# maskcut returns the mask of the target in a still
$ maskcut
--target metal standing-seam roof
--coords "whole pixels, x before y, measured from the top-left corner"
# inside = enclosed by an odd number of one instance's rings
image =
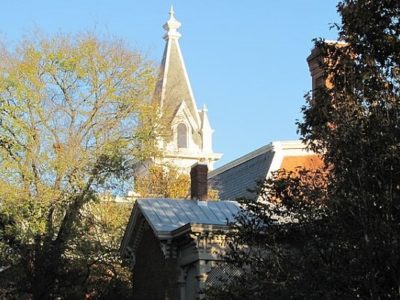
[[[240,211],[240,205],[235,201],[205,201],[185,200],[163,199],[142,199],[137,201],[138,208],[139,208],[149,224],[156,233],[166,232],[170,232],[181,227],[186,224],[226,225],[228,221],[230,222],[234,220],[234,216]]]

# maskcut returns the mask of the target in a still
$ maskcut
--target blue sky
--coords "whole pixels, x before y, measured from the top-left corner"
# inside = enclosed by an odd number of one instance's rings
[[[330,24],[341,21],[336,12],[337,0],[251,0],[247,1],[229,0],[148,0],[144,1],[128,0],[18,0],[4,0],[0,12],[0,37],[12,44],[17,43],[22,36],[37,29],[49,34],[57,32],[72,33],[88,30],[120,37],[130,45],[146,54],[149,59],[160,62],[164,46],[162,25],[167,21],[170,4],[174,5],[176,18],[182,23],[180,44],[198,107],[207,104],[211,124],[214,129],[214,151],[225,153],[217,167],[272,141],[297,139],[295,121],[301,118],[300,108],[304,103],[303,95],[312,87],[306,59],[313,45],[312,38],[336,39],[337,31],[329,30]]]

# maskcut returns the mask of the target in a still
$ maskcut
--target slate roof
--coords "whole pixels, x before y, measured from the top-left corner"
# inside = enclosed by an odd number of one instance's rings
[[[301,141],[277,141],[266,145],[218,168],[210,172],[208,177],[208,181],[211,186],[219,191],[219,195],[222,199],[235,200],[241,197],[255,199],[256,195],[248,191],[248,189],[254,189],[258,181],[264,180],[275,171],[281,168],[292,171],[295,171],[297,167],[302,167],[308,169],[317,169],[323,165],[322,158],[306,148],[308,146]]]
[[[209,181],[211,186],[219,191],[220,198],[234,200],[240,197],[255,198],[254,194],[249,192],[248,189],[253,189],[256,185],[257,181],[265,179],[270,168],[275,152],[269,148],[265,148],[265,151],[261,151],[261,153],[230,168],[227,168],[221,172],[218,168],[214,172],[210,172]]]
[[[240,210],[239,204],[235,201],[202,201],[186,200],[164,199],[142,199],[137,201],[138,207],[155,233],[157,234],[170,232],[187,224],[222,225],[226,225],[228,221],[233,221],[235,216]]]
[[[182,102],[184,101],[195,121],[199,122],[198,110],[195,101],[185,65],[179,44],[179,36],[169,37],[167,34],[165,47],[161,64],[160,72],[155,95],[155,99],[162,107],[163,112],[168,116],[167,121],[171,122]]]

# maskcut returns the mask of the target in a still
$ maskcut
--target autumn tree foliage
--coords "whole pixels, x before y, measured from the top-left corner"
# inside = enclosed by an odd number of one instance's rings
[[[6,277],[16,279],[9,284],[16,290],[38,299],[65,297],[61,291],[71,292],[73,284],[66,277],[77,275],[76,270],[71,269],[81,257],[78,251],[84,240],[93,238],[93,230],[99,225],[88,208],[106,192],[121,193],[131,186],[133,165],[139,160],[143,160],[156,152],[156,112],[151,109],[150,101],[154,88],[155,76],[153,66],[138,53],[130,50],[120,41],[115,39],[101,39],[89,34],[71,36],[61,35],[51,38],[34,37],[23,41],[14,49],[2,48],[0,55],[0,171],[0,267],[8,267]],[[96,262],[105,268],[101,257]],[[154,122],[142,122],[149,119],[150,114]],[[91,269],[89,264],[79,266]],[[91,215],[93,226],[88,220]],[[104,273],[112,274],[112,269]]]
[[[63,275],[64,284],[60,288],[59,293],[65,297],[79,299],[85,298],[94,299],[130,299],[132,296],[132,286],[130,269],[123,264],[120,255],[119,249],[122,237],[125,231],[133,205],[131,202],[116,202],[113,198],[109,198],[87,204],[85,208],[82,212],[82,219],[79,225],[79,231],[81,234],[75,236],[70,240],[68,248],[65,255],[74,259],[68,259],[68,265]]]
[[[190,196],[190,176],[184,173],[174,166],[157,164],[149,165],[147,172],[142,176],[138,176],[135,181],[135,190],[141,197],[152,198],[166,198],[185,199]]]
[[[264,183],[268,187],[259,191],[268,202],[243,202],[246,209],[234,225],[238,233],[231,236],[231,250],[227,255],[227,263],[239,271],[223,284],[210,290],[209,299],[357,299],[400,299],[400,293],[400,227],[400,9],[400,2],[393,0],[342,0],[337,7],[343,21],[339,26],[340,44],[318,40],[315,45],[320,54],[320,67],[329,84],[312,91],[306,98],[306,104],[303,108],[304,120],[299,123],[299,130],[304,140],[311,148],[322,156],[328,169],[326,173],[326,186],[316,190],[314,185],[301,186],[290,178],[282,183],[280,178]],[[281,185],[289,187],[290,193],[278,193],[282,205],[271,205],[269,199]]]
[[[148,167],[146,172],[140,176],[137,176],[135,180],[135,191],[141,198],[161,198],[184,199],[190,198],[190,177],[186,172],[186,171],[168,163],[158,164],[155,163]],[[208,192],[208,200],[218,200],[219,198],[218,190],[209,187]]]

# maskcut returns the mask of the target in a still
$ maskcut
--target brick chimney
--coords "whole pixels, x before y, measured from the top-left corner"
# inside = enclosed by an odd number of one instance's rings
[[[201,163],[197,163],[192,166],[190,174],[191,178],[191,199],[196,200],[207,201],[208,189],[207,179],[208,175],[208,166],[205,164]]]

